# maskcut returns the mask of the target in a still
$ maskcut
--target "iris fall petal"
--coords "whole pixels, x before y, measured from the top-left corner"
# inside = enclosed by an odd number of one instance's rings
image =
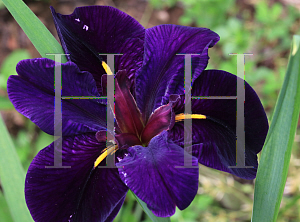
[[[49,59],[31,59],[19,62],[17,66],[17,76],[10,76],[7,85],[9,98],[17,110],[36,124],[45,132],[54,135],[54,101],[55,97],[54,86],[54,72],[55,62]],[[88,132],[95,132],[101,130],[106,130],[106,100],[94,99],[90,100],[76,99],[71,100],[62,100],[62,131],[63,135],[70,135]],[[97,90],[95,82],[91,74],[87,72],[81,72],[73,62],[62,64],[62,96],[86,96],[93,97],[100,96]]]
[[[256,177],[257,163],[257,153],[261,151],[268,129],[268,122],[262,105],[255,91],[245,81],[245,104],[244,108],[245,124],[245,154],[246,166],[253,166],[254,168],[244,168],[239,169],[229,168],[229,166],[236,166],[236,99],[192,99],[192,113],[206,115],[208,119],[198,120],[193,119],[193,155],[197,157],[200,163],[213,168],[231,173],[245,179],[252,179]],[[200,75],[194,83],[192,91],[192,96],[236,96],[237,77],[227,72],[216,70],[207,70]],[[183,146],[183,122],[177,122],[169,133],[169,137],[178,144]],[[175,106],[174,111],[178,114],[184,112],[184,95],[181,99]]]
[[[176,205],[181,211],[188,206],[194,198],[198,189],[198,174],[197,159],[193,156],[192,161],[194,168],[182,168],[184,161],[184,150],[179,146],[168,140],[166,131],[165,131],[152,139],[147,147],[138,146],[134,146],[128,149],[128,155],[116,165],[119,167],[119,175],[124,182],[140,199],[147,203],[148,208],[157,216],[162,217],[167,217],[174,214]]]
[[[93,163],[105,147],[105,143],[99,143],[95,138],[95,134],[82,134],[82,135],[63,138],[62,149],[62,162],[63,166],[69,166],[72,168],[45,168],[54,165],[54,154],[59,154],[59,149],[55,148],[53,143],[39,152],[31,164],[26,177],[25,190],[26,202],[35,221],[40,222],[67,221],[69,220],[73,222],[86,221],[96,222],[97,221],[106,221],[108,217],[112,217],[111,213],[116,216],[114,209],[120,205],[124,198],[128,189],[119,178],[117,169],[97,168],[91,173],[90,173],[93,168]]]

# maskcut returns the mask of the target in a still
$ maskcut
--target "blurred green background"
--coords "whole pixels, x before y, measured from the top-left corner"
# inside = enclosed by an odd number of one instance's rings
[[[210,61],[208,67],[210,69],[220,69],[236,74],[236,57],[228,54],[233,53],[252,53],[252,56],[246,56],[245,69],[245,79],[257,92],[270,119],[285,75],[292,35],[300,33],[300,1],[284,0],[261,1],[257,0],[161,0],[118,0],[52,1],[45,0],[43,1],[25,1],[32,10],[53,34],[57,38],[49,7],[51,5],[59,12],[63,14],[71,14],[75,7],[86,5],[108,5],[116,7],[137,19],[144,27],[148,28],[161,24],[175,24],[198,27],[206,27],[218,33],[221,38],[218,44],[209,50]],[[44,133],[30,121],[17,112],[7,98],[6,83],[8,76],[16,73],[15,69],[17,62],[23,59],[40,57],[35,49],[26,36],[0,1],[0,112],[5,121],[25,170],[27,169],[32,159],[38,151],[52,142],[54,138]],[[171,222],[194,222],[203,221],[207,222],[250,221],[252,210],[254,187],[255,181],[242,180],[231,175],[201,166],[200,170],[198,194],[190,206],[184,211],[177,210],[175,215],[171,217]],[[300,167],[300,136],[296,135],[286,186],[278,218],[278,222],[293,222],[300,221],[300,178],[298,174]],[[151,221],[136,202],[132,194],[128,193],[125,203],[115,221],[119,222],[124,221],[128,222]],[[0,180],[0,222],[13,222],[4,198]]]

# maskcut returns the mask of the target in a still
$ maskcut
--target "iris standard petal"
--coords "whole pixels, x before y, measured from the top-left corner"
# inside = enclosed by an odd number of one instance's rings
[[[245,179],[252,179],[256,177],[257,163],[257,153],[261,151],[268,131],[268,121],[262,105],[257,95],[248,83],[245,82],[245,103],[244,107],[245,125],[245,156],[246,166],[254,166],[254,168],[244,169],[236,169],[227,167],[236,165],[236,99],[192,99],[192,110],[193,114],[198,114],[207,115],[206,119],[199,120],[193,119],[193,155],[197,157],[200,163],[213,168],[231,173]],[[194,83],[192,91],[192,96],[236,96],[237,82],[237,77],[224,71],[216,70],[207,70],[202,73]],[[183,122],[177,122],[169,133],[169,137],[178,144],[183,146]],[[184,95],[181,99],[175,106],[174,110],[176,114],[184,113]]]
[[[51,8],[56,28],[65,53],[69,54],[68,59],[75,62],[82,71],[87,71],[91,73],[96,81],[98,89],[101,93],[101,75],[105,73],[101,61],[106,61],[106,56],[100,56],[99,53],[106,54],[124,54],[121,56],[115,56],[115,73],[119,70],[126,69],[128,77],[132,82],[132,88],[136,70],[141,66],[143,57],[143,43],[145,30],[135,19],[123,12],[115,8],[107,6],[91,6],[76,8],[74,12],[70,15],[61,15]]]
[[[126,75],[126,71],[122,70],[117,73],[115,84],[115,112],[116,120],[120,129],[123,133],[130,133],[139,136],[142,131],[144,127],[142,120],[141,114],[138,108],[133,96],[130,91],[130,85],[128,77]]]
[[[54,86],[54,72],[55,62],[48,59],[31,59],[29,60],[24,60],[18,63],[17,68],[18,76],[10,76],[7,85],[8,95],[10,100],[18,111],[39,126],[45,132],[54,135],[54,101],[55,97]],[[62,99],[62,131],[63,135],[69,135],[87,132],[95,132],[101,130],[105,130],[106,126],[106,101],[95,99],[74,99],[70,100]],[[94,79],[90,73],[86,72],[81,72],[73,62],[62,64],[62,96],[87,96],[92,97],[99,96]]]
[[[172,104],[168,104],[158,108],[153,112],[148,121],[141,135],[141,141],[145,144],[147,145],[153,137],[161,133],[162,131],[167,130],[168,130],[170,126],[171,128],[174,121],[174,114],[172,111]]]
[[[124,200],[124,198],[128,189],[120,179],[118,175],[118,170],[109,168],[96,168],[92,171],[94,162],[105,147],[105,143],[99,143],[95,138],[95,134],[84,134],[73,137],[64,137],[62,144],[62,162],[63,166],[71,166],[71,168],[45,168],[54,165],[54,156],[60,153],[59,149],[52,144],[40,151],[31,164],[26,177],[25,188],[25,196],[28,207],[33,218],[37,222],[69,221],[76,222],[88,221],[92,222],[112,221]]]
[[[148,208],[157,216],[162,217],[167,217],[174,214],[176,205],[181,210],[185,209],[189,205],[196,195],[198,187],[198,167],[192,168],[182,168],[184,161],[184,150],[180,147],[167,139],[167,134],[165,130],[159,135],[153,138],[147,147],[138,146],[134,146],[128,149],[128,155],[122,160],[116,164],[119,168],[119,175],[124,182],[140,199],[147,203]],[[197,160],[194,156],[192,160],[193,166],[197,166]]]
[[[204,28],[198,28],[170,25],[160,25],[146,30],[145,39],[145,49],[143,65],[137,72],[136,77],[136,98],[138,106],[143,114],[144,120],[147,120],[153,111],[160,106],[167,104],[170,94],[184,94],[184,55],[176,55],[185,53],[202,54],[199,56],[192,56],[192,67],[193,79],[196,79],[206,67],[208,62],[208,48],[214,46],[219,39],[219,36],[211,30]]]

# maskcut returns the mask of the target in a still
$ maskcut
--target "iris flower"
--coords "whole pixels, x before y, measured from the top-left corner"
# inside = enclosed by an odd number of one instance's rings
[[[106,96],[106,87],[105,76],[110,73],[106,57],[98,54],[124,54],[115,58],[115,140],[112,147],[106,147],[106,100],[94,99],[84,99],[62,100],[62,164],[72,168],[45,168],[54,165],[54,157],[59,151],[53,143],[41,150],[33,160],[28,170],[25,183],[25,192],[26,202],[33,218],[36,222],[71,221],[113,221],[123,203],[127,192],[130,188],[148,207],[158,217],[168,217],[174,214],[177,206],[181,211],[189,206],[197,193],[199,171],[198,167],[182,168],[184,161],[184,121],[187,117],[184,113],[184,57],[176,54],[201,54],[192,57],[192,96],[236,96],[237,77],[227,72],[218,70],[205,70],[208,62],[208,49],[218,42],[219,36],[209,29],[169,25],[160,25],[146,30],[130,16],[112,7],[93,6],[76,8],[72,15],[61,15],[52,10],[55,25],[63,48],[67,56],[68,62],[62,65],[62,96],[84,96],[95,97]],[[255,168],[228,168],[236,164],[236,100],[193,99],[191,103],[192,111],[192,140],[190,156],[193,166],[200,164],[247,179],[255,179],[257,168],[257,153],[261,151],[268,128],[268,122],[262,105],[255,91],[245,82],[245,164]],[[48,134],[54,135],[54,61],[44,58],[20,61],[17,67],[18,76],[11,76],[8,81],[8,95],[16,109]],[[98,168],[105,165],[105,156],[115,151],[117,168]]]

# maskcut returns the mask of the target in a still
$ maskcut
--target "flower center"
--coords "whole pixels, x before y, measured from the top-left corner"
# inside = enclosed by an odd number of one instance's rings
[[[115,80],[115,110],[114,110],[118,131],[115,136],[118,146],[113,140],[113,145],[107,147],[97,159],[94,164],[96,168],[107,155],[112,154],[119,149],[125,149],[132,146],[137,145],[147,146],[152,138],[156,136],[165,130],[168,130],[173,127],[174,123],[186,119],[206,119],[206,115],[196,114],[184,114],[182,113],[172,117],[172,103],[161,106],[155,110],[147,120],[143,120],[142,115],[137,105],[135,100],[130,91],[130,83],[125,70],[122,70],[117,73]],[[102,65],[108,75],[113,75],[108,65],[102,61]],[[101,137],[100,141],[106,141],[105,132]]]
[[[113,142],[114,143],[110,146],[109,146],[103,150],[101,155],[98,157],[94,163],[94,168],[95,168],[110,154],[111,154],[115,153],[118,149],[118,145],[117,145]],[[186,114],[180,113],[182,114],[177,114],[175,117],[175,121],[178,122],[178,121],[182,121],[185,119],[206,119],[206,117],[205,115],[197,114]],[[156,134],[157,136],[160,132]],[[152,114],[153,115],[155,112]],[[140,144],[135,144],[138,145]],[[164,107],[163,105],[162,107]],[[121,133],[120,135],[122,135]],[[151,120],[151,117],[150,118]]]

